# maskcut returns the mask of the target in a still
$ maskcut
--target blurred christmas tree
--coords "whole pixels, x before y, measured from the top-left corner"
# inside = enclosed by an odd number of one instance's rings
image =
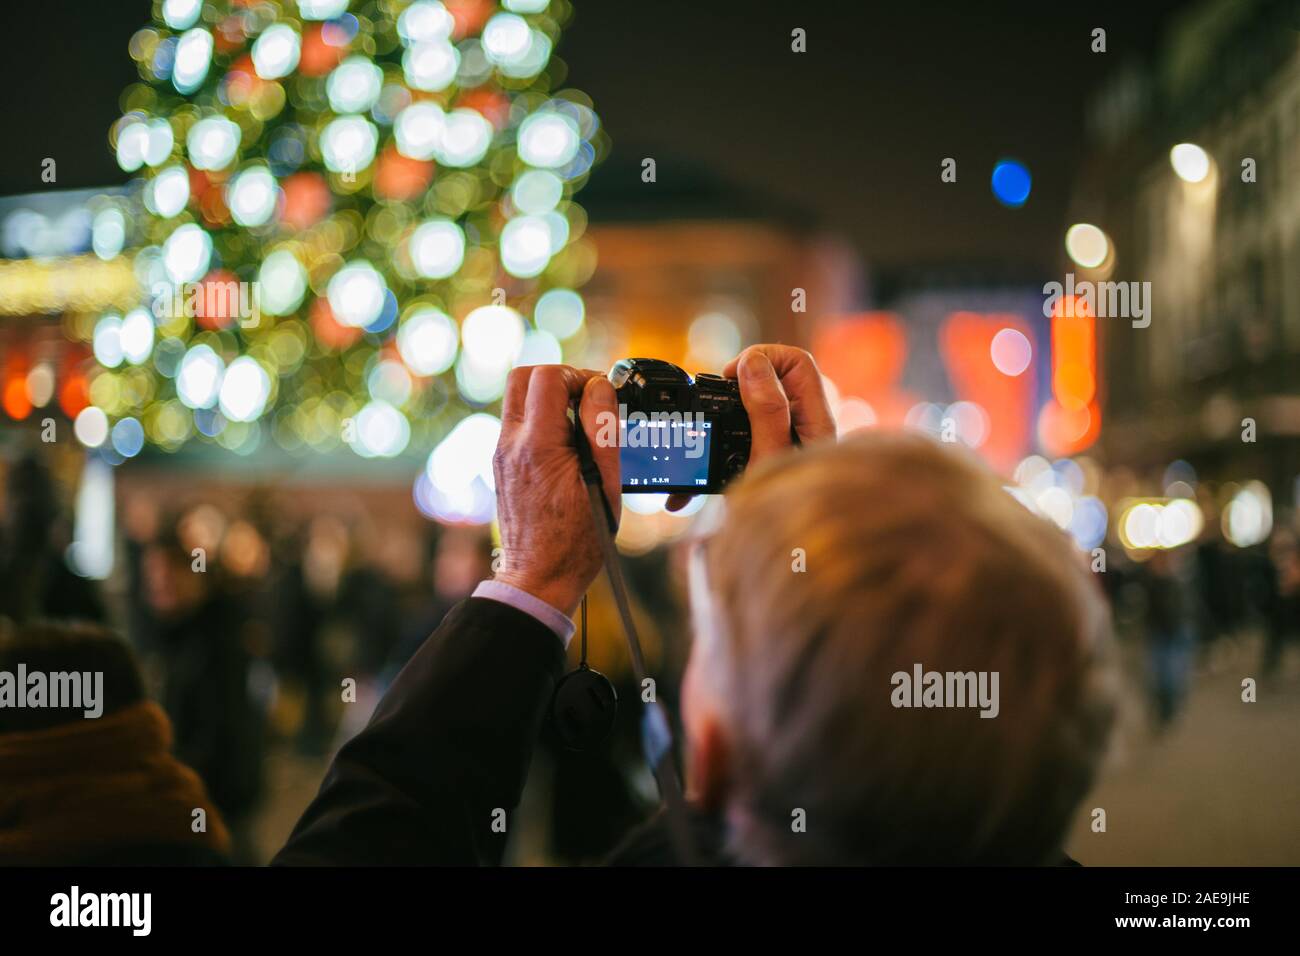
[[[171,451],[197,436],[247,454],[269,439],[291,452],[325,451],[345,443],[365,457],[392,456],[443,437],[456,422],[499,399],[508,369],[518,363],[561,360],[564,340],[580,334],[585,312],[578,288],[595,265],[582,210],[571,201],[603,147],[598,121],[584,95],[561,87],[565,66],[551,54],[571,10],[565,0],[419,0],[155,0],[154,21],[129,42],[143,81],[127,88],[109,140],[124,171],[142,171],[128,200],[96,216],[97,250],[131,241],[143,294],[139,309],[98,317],[91,334],[99,369],[90,384],[91,406],[77,420],[77,436],[113,457],[137,454],[146,441]]]

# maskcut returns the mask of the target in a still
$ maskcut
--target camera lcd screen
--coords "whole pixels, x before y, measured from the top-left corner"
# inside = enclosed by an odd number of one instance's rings
[[[620,452],[620,460],[623,490],[630,492],[660,492],[698,490],[708,485],[710,453],[711,422],[691,422],[647,419],[639,417],[625,422],[624,439]]]

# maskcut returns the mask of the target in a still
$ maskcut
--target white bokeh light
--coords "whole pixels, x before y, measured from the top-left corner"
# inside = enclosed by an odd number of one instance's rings
[[[122,321],[120,332],[120,344],[123,357],[132,364],[139,365],[146,361],[152,353],[154,342],[154,325],[152,317],[147,309],[137,308],[128,313]]]
[[[189,349],[182,359],[176,375],[176,388],[178,397],[183,404],[193,409],[210,408],[217,402],[225,365],[220,356],[208,345],[200,344]]]
[[[563,197],[563,181],[553,173],[543,170],[529,170],[519,177],[512,187],[511,196],[514,205],[523,213],[533,215],[541,215],[553,211]]]
[[[424,478],[429,482],[431,497],[430,510],[443,520],[485,523],[490,520],[494,511],[495,484],[492,468],[492,459],[501,431],[500,421],[490,414],[476,413],[460,421],[435,448],[427,461]]]
[[[455,25],[454,18],[442,3],[435,0],[418,0],[404,10],[397,20],[397,28],[399,35],[406,44],[450,38]]]
[[[1170,152],[1170,162],[1176,174],[1184,181],[1193,184],[1201,182],[1208,176],[1211,168],[1211,159],[1202,147],[1189,143],[1183,143],[1173,146]]]
[[[1259,544],[1267,539],[1272,531],[1273,523],[1272,497],[1266,485],[1258,481],[1249,481],[1237,492],[1224,510],[1221,520],[1221,527],[1226,538],[1237,547],[1245,548]]]
[[[321,135],[321,149],[326,167],[334,172],[357,172],[369,165],[374,158],[378,137],[375,126],[364,118],[356,115],[350,115],[336,119],[326,126]]]
[[[208,233],[196,224],[186,223],[176,228],[162,245],[162,262],[167,276],[173,283],[178,284],[197,281],[208,271],[212,252],[212,240]]]
[[[271,315],[286,315],[297,309],[305,294],[307,286],[307,273],[299,261],[290,251],[282,249],[271,253],[262,264],[259,270],[260,304],[261,310]]]
[[[214,41],[212,34],[207,29],[195,27],[182,34],[176,47],[172,73],[172,82],[179,93],[188,94],[197,90],[206,77],[211,63]]]
[[[212,116],[198,121],[188,132],[186,143],[191,162],[196,168],[204,170],[221,170],[232,162],[240,144],[242,134],[239,126],[223,116]]]
[[[515,364],[519,366],[558,364],[563,361],[563,350],[557,338],[546,330],[530,330],[525,333],[524,342]]]
[[[458,348],[459,330],[454,321],[442,311],[430,306],[418,308],[403,321],[397,332],[397,346],[402,359],[411,370],[419,375],[426,376],[440,374],[450,367],[455,359]]]
[[[300,12],[304,19],[318,21],[336,19],[347,11],[350,0],[298,0],[298,5]]]
[[[528,45],[522,54],[510,61],[501,63],[498,68],[504,75],[518,79],[526,79],[535,76],[544,69],[549,61],[552,50],[552,42],[546,34],[531,28]]]
[[[362,457],[392,457],[401,453],[407,446],[410,436],[409,422],[399,410],[387,402],[376,400],[366,404],[357,415],[350,445]]]
[[[91,448],[98,448],[107,440],[109,431],[107,417],[102,410],[94,406],[86,406],[77,416],[74,422],[74,433],[77,439],[85,446]]]
[[[461,337],[465,355],[476,368],[486,371],[502,371],[510,368],[518,358],[524,342],[525,324],[518,312],[506,306],[488,305],[473,310],[466,317],[462,326]]]
[[[160,118],[149,123],[147,127],[147,141],[144,147],[143,157],[146,164],[150,166],[158,166],[169,158],[174,146],[174,135],[170,124],[168,120]]]
[[[491,18],[483,29],[482,38],[483,47],[489,61],[498,65],[518,62],[527,54],[532,40],[531,31],[526,21],[521,17],[511,13],[498,13]]]
[[[579,131],[573,120],[561,113],[548,111],[530,115],[521,125],[518,136],[518,155],[528,165],[544,168],[554,168],[564,166],[575,157],[580,141]]]
[[[426,278],[441,279],[452,275],[461,267],[465,249],[465,239],[462,230],[453,222],[446,220],[431,220],[420,225],[409,238],[409,249],[412,262],[418,274]]]
[[[125,242],[126,232],[126,220],[121,210],[114,205],[97,212],[92,222],[92,248],[99,258],[105,260],[112,259],[120,253]]]
[[[114,368],[122,363],[124,356],[121,343],[121,317],[115,314],[102,316],[96,323],[92,338],[92,350],[97,361],[105,367]]]
[[[300,39],[296,30],[284,23],[276,23],[266,28],[253,44],[251,56],[257,76],[265,80],[279,79],[291,73],[298,64],[300,52]]]
[[[446,122],[446,115],[438,105],[427,102],[417,102],[403,109],[398,115],[394,124],[394,133],[398,150],[401,154],[410,158],[424,161],[434,158],[439,149]]]
[[[987,438],[990,430],[990,421],[987,413],[981,405],[972,401],[961,400],[951,404],[944,409],[941,424],[941,433],[951,423],[958,439],[971,448],[980,448]]]
[[[116,151],[116,162],[125,172],[133,172],[145,164],[145,157],[149,144],[149,131],[147,125],[142,122],[137,121],[128,123],[119,129],[117,136]]]
[[[162,15],[165,23],[174,30],[185,30],[194,24],[202,11],[202,0],[165,0],[162,6]]]
[[[538,300],[534,308],[533,319],[538,328],[549,332],[561,340],[569,338],[581,329],[585,316],[585,305],[579,293],[569,289],[552,289],[543,294]]]
[[[493,129],[491,123],[475,110],[464,108],[454,110],[446,116],[434,156],[444,165],[460,168],[474,165],[482,159],[491,143]]]
[[[365,56],[353,56],[346,59],[332,71],[327,80],[327,95],[332,109],[339,113],[360,113],[370,109],[378,99],[383,85],[383,70]]]
[[[1104,263],[1109,253],[1110,245],[1105,233],[1097,226],[1087,223],[1076,223],[1067,230],[1065,238],[1065,246],[1068,255],[1076,264],[1085,268],[1096,268]]]
[[[254,421],[262,414],[270,395],[270,379],[267,373],[257,361],[249,356],[241,356],[232,362],[223,376],[219,391],[219,406],[222,413],[228,420],[240,422]]]
[[[522,278],[529,278],[539,275],[549,263],[552,253],[552,234],[550,226],[543,218],[531,216],[521,216],[509,221],[502,230],[500,241],[500,256],[503,267],[512,275]]]
[[[367,376],[367,388],[372,398],[389,403],[394,406],[401,406],[410,398],[413,388],[412,377],[406,365],[394,359],[385,359],[376,363]]]
[[[990,347],[990,356],[994,365],[1001,373],[1010,377],[1019,376],[1028,368],[1032,359],[1032,347],[1027,337],[1019,330],[1008,327],[1002,329],[994,335]]]
[[[436,39],[416,43],[407,50],[402,61],[406,81],[414,89],[431,92],[441,92],[454,80],[460,64],[459,52],[445,39]]]
[[[189,177],[183,166],[175,165],[161,170],[147,186],[144,195],[146,207],[162,218],[170,218],[180,213],[186,206],[190,196]]]
[[[478,405],[486,405],[496,401],[502,397],[507,380],[509,367],[502,367],[498,364],[484,365],[476,364],[464,350],[455,364],[454,373],[457,390],[462,398],[468,402]]]
[[[256,227],[264,224],[270,219],[276,208],[279,191],[275,178],[266,166],[254,166],[240,172],[227,186],[227,202],[232,216],[237,223],[246,227]]]
[[[327,297],[335,319],[343,325],[359,328],[368,326],[378,319],[384,307],[387,289],[385,279],[369,262],[358,260],[347,264],[330,279],[327,288]]]

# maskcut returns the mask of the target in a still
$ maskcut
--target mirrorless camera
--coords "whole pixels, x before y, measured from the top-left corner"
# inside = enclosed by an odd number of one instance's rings
[[[698,373],[694,378],[676,365],[657,359],[629,358],[616,361],[607,376],[617,391],[619,414],[619,443],[623,493],[674,493],[715,494],[742,471],[748,462],[751,443],[750,423],[741,401],[738,382],[714,374]]]

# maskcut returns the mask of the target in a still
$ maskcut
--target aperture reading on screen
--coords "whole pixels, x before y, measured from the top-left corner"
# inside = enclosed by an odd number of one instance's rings
[[[641,418],[626,421],[620,456],[623,486],[647,490],[684,490],[705,487],[708,483],[709,473],[711,422],[703,421],[658,420]]]

